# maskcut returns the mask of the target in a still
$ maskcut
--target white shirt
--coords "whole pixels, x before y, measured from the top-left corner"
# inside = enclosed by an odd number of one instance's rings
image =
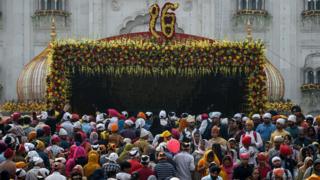
[[[257,165],[255,160],[258,152],[257,149],[251,146],[250,145],[248,149],[247,149],[243,147],[240,148],[239,153],[240,154],[244,153],[248,153],[250,154],[250,158],[249,159],[248,164]]]
[[[66,177],[60,174],[60,173],[56,171],[52,173],[52,174],[45,178],[45,180],[66,180]]]
[[[263,145],[263,143],[260,133],[253,131],[253,130],[249,132],[247,131],[246,130],[245,135],[247,135],[251,137],[251,144],[255,144],[256,149],[257,148],[261,148]],[[241,135],[240,140],[240,147],[243,147],[242,142],[243,135]],[[254,133],[255,132],[256,136],[255,138]]]

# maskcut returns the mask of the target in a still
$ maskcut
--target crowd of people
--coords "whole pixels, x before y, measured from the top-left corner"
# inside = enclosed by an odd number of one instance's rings
[[[274,179],[281,180],[320,180],[320,148],[319,144],[320,136],[320,116],[304,115],[298,106],[292,109],[291,114],[281,115],[274,111],[258,114],[249,115],[238,113],[231,117],[225,117],[219,112],[211,112],[194,115],[186,113],[178,114],[162,110],[158,113],[142,112],[131,114],[125,111],[120,112],[115,109],[109,109],[105,112],[98,112],[94,115],[81,115],[70,112],[70,106],[66,106],[63,111],[50,110],[23,116],[18,112],[13,113],[10,117],[2,117],[0,123],[0,179],[35,180],[41,179],[50,180],[63,180],[67,179],[78,180],[98,180],[102,179],[113,180],[157,180],[229,180],[233,179],[246,180]]]

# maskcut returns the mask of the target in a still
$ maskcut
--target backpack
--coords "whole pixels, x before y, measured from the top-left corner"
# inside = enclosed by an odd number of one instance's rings
[[[213,126],[213,122],[210,122],[207,118],[207,125],[205,130],[202,136],[202,138],[207,140],[211,139],[212,135],[211,137],[211,130]]]

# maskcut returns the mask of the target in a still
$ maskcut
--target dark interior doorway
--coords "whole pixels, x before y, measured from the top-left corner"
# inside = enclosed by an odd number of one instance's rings
[[[71,80],[72,84],[71,89],[72,93],[71,102],[74,111],[81,113],[93,113],[98,110],[104,112],[108,108],[115,108],[119,110],[126,110],[130,112],[147,111],[158,112],[162,109],[169,111],[174,111],[180,113],[184,112],[195,113],[200,113],[218,110],[226,115],[230,115],[241,110],[245,100],[244,94],[245,84],[245,78],[241,76],[229,77],[213,74],[195,78],[188,78],[179,76],[169,77],[143,77],[124,75],[122,77],[104,76],[88,76],[75,73]]]

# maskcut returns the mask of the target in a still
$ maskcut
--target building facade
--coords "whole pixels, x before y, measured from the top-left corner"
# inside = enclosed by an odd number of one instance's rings
[[[261,39],[266,44],[266,57],[281,73],[285,81],[285,99],[289,99],[297,104],[301,104],[307,113],[319,113],[320,107],[320,63],[320,0],[196,0],[173,0],[169,2],[178,2],[181,6],[175,11],[177,19],[176,31],[184,33],[206,37],[219,40],[243,40],[246,36],[246,23],[252,24],[252,35],[254,39]],[[58,39],[83,39],[97,39],[134,32],[148,31],[149,16],[148,9],[153,3],[157,3],[161,6],[168,1],[162,0],[0,0],[0,102],[17,99],[16,84],[19,74],[25,65],[47,47],[50,40],[51,17],[55,17],[57,28]]]

